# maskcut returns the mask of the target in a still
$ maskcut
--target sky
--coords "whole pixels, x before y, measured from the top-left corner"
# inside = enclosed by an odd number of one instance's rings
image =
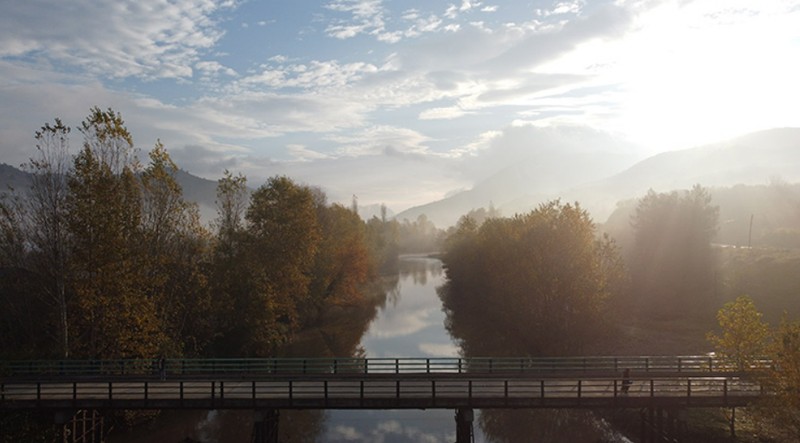
[[[469,187],[546,142],[558,150],[560,138],[586,140],[580,149],[593,150],[594,140],[606,145],[609,135],[640,158],[657,152],[700,145],[763,129],[800,125],[800,86],[800,1],[774,0],[458,1],[338,0],[0,0],[0,162],[18,166],[34,154],[34,130],[57,117],[76,127],[94,105],[120,111],[143,154],[160,138],[180,168],[209,179],[219,178],[225,169],[245,174],[253,187],[278,173],[324,189],[331,200],[349,203],[355,194],[360,204],[384,203],[395,212],[442,198]],[[73,134],[73,151],[81,141]]]

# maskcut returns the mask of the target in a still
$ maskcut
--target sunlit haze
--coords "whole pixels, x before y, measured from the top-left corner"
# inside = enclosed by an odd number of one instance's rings
[[[71,0],[3,1],[0,30],[0,162],[17,166],[33,155],[34,131],[57,116],[75,127],[94,105],[120,111],[143,153],[160,138],[181,169],[214,180],[226,169],[247,175],[253,186],[278,173],[324,188],[332,201],[349,202],[354,194],[362,204],[384,203],[395,211],[434,201],[472,186],[521,158],[555,151],[615,151],[631,162],[661,151],[687,148],[769,128],[800,127],[800,86],[800,4],[794,0],[728,1],[655,0],[581,1],[432,1],[333,0],[293,2],[218,0]]]

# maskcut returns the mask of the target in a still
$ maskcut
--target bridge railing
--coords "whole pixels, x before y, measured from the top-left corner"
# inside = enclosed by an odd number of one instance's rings
[[[189,381],[185,380],[100,382],[92,380],[61,382],[18,381],[11,383],[0,383],[0,407],[42,407],[62,405],[80,405],[87,402],[104,407],[251,407],[267,403],[284,407],[325,408],[330,407],[363,407],[370,401],[374,407],[395,407],[405,400],[404,407],[434,407],[456,399],[460,405],[479,405],[498,407],[511,405],[576,407],[591,405],[615,406],[620,402],[652,400],[681,402],[686,405],[712,404],[720,406],[739,403],[743,399],[752,399],[765,394],[757,383],[733,377],[695,378],[691,376],[656,377],[634,377],[625,392],[618,380],[610,377],[546,378],[489,378],[478,376],[452,379],[393,377],[378,379],[364,377],[335,380],[247,380]]]
[[[257,375],[268,376],[292,374],[312,375],[317,374],[429,374],[478,373],[497,374],[514,373],[518,374],[615,373],[627,369],[635,373],[709,373],[737,371],[742,369],[729,359],[706,355],[702,356],[598,356],[594,357],[524,358],[276,358],[252,359],[163,359],[163,372],[171,376],[188,376],[213,374],[223,376],[248,376]],[[162,361],[158,359],[121,360],[56,360],[0,361],[0,377],[85,376],[156,376],[162,373]],[[756,359],[746,369],[762,369],[770,367],[771,361],[767,359]]]

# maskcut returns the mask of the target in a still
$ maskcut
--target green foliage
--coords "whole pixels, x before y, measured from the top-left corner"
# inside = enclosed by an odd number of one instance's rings
[[[528,214],[508,219],[488,219],[480,228],[472,218],[464,217],[447,241],[443,259],[450,284],[441,293],[448,316],[448,327],[454,335],[463,339],[469,355],[488,353],[510,355],[564,355],[585,352],[607,329],[605,318],[609,300],[622,276],[621,264],[609,239],[596,239],[589,214],[576,205],[562,204],[556,201],[545,204]]]
[[[749,296],[740,296],[734,301],[728,303],[716,313],[722,335],[717,335],[711,332],[707,336],[708,341],[714,346],[716,351],[721,357],[729,359],[738,370],[748,370],[754,361],[766,355],[769,332],[769,326],[762,321],[762,315],[756,308]]]

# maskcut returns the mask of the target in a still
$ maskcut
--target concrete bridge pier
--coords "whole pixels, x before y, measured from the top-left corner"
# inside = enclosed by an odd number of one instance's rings
[[[474,413],[472,408],[458,408],[455,413],[456,429],[456,443],[473,443],[474,439],[473,430]]]
[[[251,442],[255,443],[278,443],[279,410],[275,409],[269,409],[267,410],[258,410],[254,411],[254,419]]]

